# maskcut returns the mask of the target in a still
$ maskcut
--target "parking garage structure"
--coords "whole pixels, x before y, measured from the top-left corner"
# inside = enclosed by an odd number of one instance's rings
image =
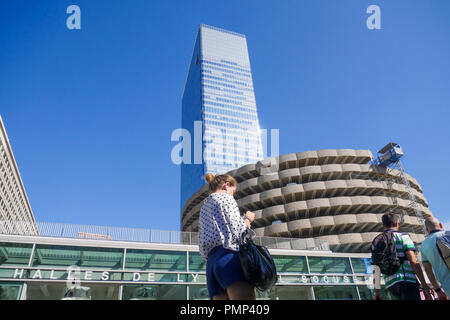
[[[420,244],[424,239],[422,228],[411,204],[411,198],[398,170],[373,166],[371,162],[373,154],[368,150],[337,149],[331,150],[308,151],[288,154],[275,158],[271,158],[255,164],[249,164],[228,173],[238,181],[235,197],[242,214],[249,210],[255,212],[255,220],[252,226],[258,236],[298,238],[327,241],[332,251],[343,252],[367,252],[374,237],[383,231],[381,220],[382,215],[389,212],[397,213],[401,217],[400,230],[409,234],[415,244]],[[182,231],[198,231],[198,217],[203,201],[210,193],[206,184],[194,194],[185,204],[181,218]],[[406,174],[413,195],[418,209],[424,217],[432,216],[428,203],[417,180]],[[261,167],[265,163],[276,164],[275,169],[262,174]]]

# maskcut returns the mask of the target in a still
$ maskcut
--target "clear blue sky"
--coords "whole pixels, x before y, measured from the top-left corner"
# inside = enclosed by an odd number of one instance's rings
[[[415,1],[347,0],[336,1],[304,0],[264,1],[260,0],[118,1],[107,0],[34,1],[2,0],[0,6],[0,109],[31,204],[37,220],[73,223],[180,230],[179,196],[180,168],[171,162],[170,153],[175,143],[170,141],[171,132],[181,126],[181,97],[198,25],[204,23],[247,35],[257,104],[262,128],[280,128],[280,153],[333,148],[369,149],[375,152],[391,140],[401,144],[406,154],[403,162],[407,171],[420,181],[434,216],[450,222],[449,183],[450,129],[450,0]],[[381,7],[381,30],[368,30],[366,8],[373,3]],[[66,9],[71,3],[81,7],[81,30],[68,30]]]

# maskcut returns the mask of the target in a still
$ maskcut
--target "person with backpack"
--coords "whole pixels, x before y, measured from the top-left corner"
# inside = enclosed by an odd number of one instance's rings
[[[450,234],[446,234],[442,225],[439,220],[433,217],[430,217],[425,220],[425,224],[428,234],[427,238],[422,242],[420,250],[421,253],[422,263],[435,292],[440,300],[446,300],[448,299],[446,294],[450,294],[450,271],[443,255],[444,253],[448,260],[448,255],[450,239]],[[443,246],[439,246],[439,242],[443,242]]]
[[[372,255],[372,264],[377,265],[384,276],[385,286],[394,297],[399,300],[421,300],[419,283],[417,281],[418,278],[427,301],[432,299],[429,288],[425,280],[420,264],[417,260],[415,253],[416,249],[413,242],[409,236],[405,233],[398,232],[399,224],[397,215],[393,213],[385,213],[382,217],[384,232],[376,237],[373,242],[371,247]],[[380,290],[375,288],[374,293],[374,299],[380,299]]]

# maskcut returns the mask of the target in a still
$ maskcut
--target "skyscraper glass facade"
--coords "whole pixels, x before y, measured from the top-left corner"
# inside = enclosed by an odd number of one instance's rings
[[[192,163],[183,163],[181,175],[181,209],[188,198],[204,184],[204,174],[209,173],[224,173],[248,163],[254,163],[263,158],[262,144],[246,38],[244,35],[201,24],[197,37],[183,95],[182,106],[182,126],[190,132],[193,141],[192,148]],[[202,139],[195,141],[194,134],[201,134]],[[194,121],[201,123],[201,127],[195,126]]]

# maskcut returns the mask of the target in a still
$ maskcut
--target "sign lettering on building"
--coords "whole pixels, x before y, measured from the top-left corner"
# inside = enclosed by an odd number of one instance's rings
[[[122,270],[111,270],[107,271],[91,270],[80,270],[76,272],[72,270],[56,270],[26,269],[16,268],[13,273],[10,268],[12,279],[55,280],[70,280],[93,281],[110,281],[133,282],[167,282],[190,283],[206,283],[206,277],[204,273],[188,273],[142,272],[125,272]],[[372,284],[372,275],[359,276],[353,275],[312,275],[308,274],[302,275],[296,275],[279,273],[278,278],[278,284],[288,283],[297,284]]]

